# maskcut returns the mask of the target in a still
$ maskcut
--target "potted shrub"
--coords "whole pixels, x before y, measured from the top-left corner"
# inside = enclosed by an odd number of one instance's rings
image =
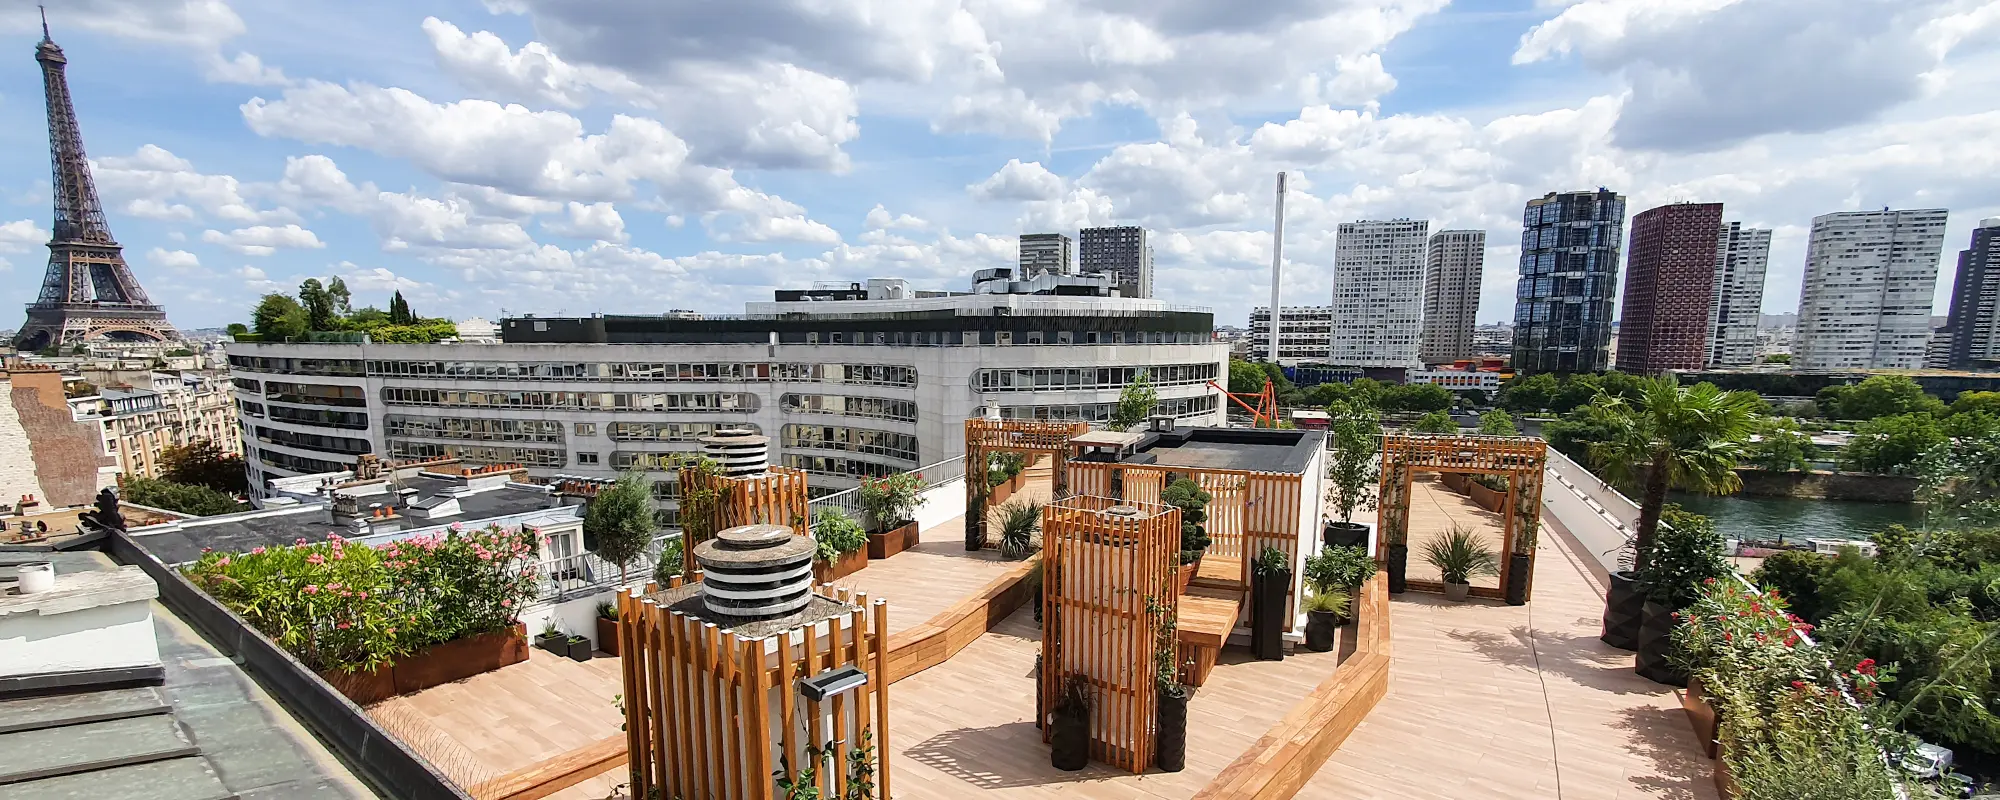
[[[602,489],[587,502],[583,522],[583,530],[592,552],[619,568],[619,587],[627,585],[629,565],[640,558],[652,544],[655,529],[650,489],[645,478],[639,472],[626,472],[612,485]]]
[[[868,535],[859,523],[837,508],[830,508],[821,512],[812,529],[817,548],[815,568],[816,580],[823,583],[835,580],[858,571],[866,566],[868,558]]]
[[[610,655],[616,656],[620,655],[619,647],[618,608],[610,602],[600,602],[597,606],[596,626],[599,648]]]
[[[1021,476],[1026,466],[1026,459],[1023,453],[1008,451],[989,454],[987,482],[990,492],[989,502],[1003,501],[1019,490],[1022,481]]]
[[[1468,598],[1471,577],[1498,576],[1499,562],[1494,551],[1470,528],[1454,523],[1444,536],[1430,541],[1425,548],[1425,561],[1440,571],[1445,597],[1454,602],[1462,602]]]
[[[1157,699],[1157,722],[1155,746],[1155,763],[1163,772],[1180,772],[1185,766],[1188,708],[1191,692],[1178,681],[1178,645],[1176,612],[1148,597],[1148,611],[1155,619],[1154,665]]]
[[[1006,503],[1000,507],[1001,517],[1000,548],[1003,557],[1011,560],[1027,557],[1035,548],[1034,538],[1040,527],[1043,514],[1043,505],[1036,501],[1024,499]]]
[[[1336,589],[1315,589],[1306,602],[1308,621],[1305,631],[1305,644],[1307,648],[1317,652],[1327,652],[1334,649],[1336,630],[1350,609],[1351,597],[1346,593]]]
[[[552,613],[550,617],[546,619],[540,633],[534,639],[534,646],[557,655],[567,655],[567,635],[561,632]]]
[[[1352,521],[1354,511],[1370,509],[1374,503],[1378,477],[1376,457],[1380,447],[1381,426],[1376,411],[1366,406],[1350,407],[1337,403],[1327,408],[1332,419],[1328,431],[1331,452],[1328,467],[1328,477],[1332,483],[1332,500],[1340,519],[1327,523],[1323,530],[1323,546],[1365,544],[1368,534],[1367,526]],[[1401,566],[1392,552],[1392,572],[1400,579]]]
[[[593,646],[589,637],[578,634],[573,634],[567,637],[565,654],[573,660],[580,662],[589,661],[592,657]]]
[[[1161,491],[1161,502],[1178,508],[1181,512],[1181,538],[1179,562],[1182,566],[1183,574],[1190,578],[1199,570],[1199,563],[1212,539],[1205,530],[1206,506],[1213,498],[1194,481],[1186,478],[1176,478]]]
[[[1251,597],[1251,642],[1253,653],[1259,660],[1283,660],[1282,635],[1287,616],[1286,603],[1292,579],[1291,566],[1285,552],[1267,545],[1253,562]]]
[[[1305,581],[1315,594],[1334,591],[1343,592],[1351,599],[1361,597],[1361,586],[1376,574],[1378,566],[1362,546],[1337,546],[1325,548],[1305,561]],[[1336,624],[1345,624],[1353,619],[1344,609],[1336,618]]]
[[[873,558],[887,558],[917,544],[919,533],[912,513],[924,500],[921,495],[925,482],[920,474],[909,472],[878,478],[864,478],[858,492],[866,524],[868,555]]]
[[[1062,679],[1054,708],[1050,716],[1051,733],[1050,738],[1052,767],[1066,771],[1082,770],[1088,765],[1090,744],[1090,717],[1093,700],[1091,683],[1083,674],[1069,674]]]
[[[1671,635],[1676,625],[1675,612],[1693,603],[1706,579],[1726,577],[1733,569],[1726,556],[1725,542],[1708,518],[1682,510],[1675,504],[1666,505],[1639,580],[1645,595],[1634,671],[1654,682],[1685,687],[1688,674],[1674,663]]]

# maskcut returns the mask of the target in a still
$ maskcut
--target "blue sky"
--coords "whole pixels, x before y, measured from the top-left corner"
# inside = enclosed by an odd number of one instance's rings
[[[1999,216],[2000,0],[1238,0],[856,0],[831,6],[804,0],[495,0],[449,3],[198,0],[50,0],[53,35],[71,58],[70,81],[111,224],[143,284],[184,328],[239,322],[260,293],[293,290],[302,278],[341,275],[368,304],[399,288],[423,314],[734,312],[778,286],[902,276],[925,288],[961,288],[972,270],[1010,263],[1019,232],[1137,223],[1153,230],[1163,299],[1215,308],[1219,324],[1240,324],[1267,296],[1273,174],[1290,171],[1286,304],[1327,303],[1337,223],[1404,216],[1490,232],[1480,321],[1510,319],[1520,204],[1547,191],[1607,187],[1629,194],[1633,211],[1676,200],[1723,201],[1728,218],[1776,230],[1765,311],[1794,310],[1808,224],[1816,213],[1879,206],[1951,208],[1943,271],[1980,217]],[[0,7],[0,182],[0,302],[30,302],[46,259],[49,177],[33,5],[12,0]]]

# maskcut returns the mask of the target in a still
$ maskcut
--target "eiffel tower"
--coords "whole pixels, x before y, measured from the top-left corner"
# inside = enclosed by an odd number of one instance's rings
[[[65,75],[66,57],[50,37],[44,12],[44,37],[35,49],[44,77],[53,174],[54,218],[50,260],[38,299],[27,307],[27,320],[14,340],[20,350],[39,350],[53,345],[67,347],[90,340],[134,341],[177,341],[182,338],[167,320],[163,308],[152,303],[125,262],[121,248],[109,231],[86,156]]]

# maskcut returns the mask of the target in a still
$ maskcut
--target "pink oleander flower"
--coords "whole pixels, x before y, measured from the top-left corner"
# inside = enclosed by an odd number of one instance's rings
[[[341,584],[337,582],[326,584],[325,588],[330,591],[335,591],[340,590]]]
[[[260,546],[253,549],[250,553],[254,555],[260,555],[266,553],[266,547]]]
[[[323,565],[325,561],[324,557],[318,554],[311,554],[306,559],[308,563],[316,566]]]
[[[219,567],[227,567],[231,562],[231,558],[227,556],[224,556],[215,563]]]
[[[343,621],[336,625],[337,629],[345,630],[351,627],[350,623]]]
[[[295,545],[306,545],[309,541],[304,537],[300,537],[295,540]]]
[[[307,594],[317,594],[320,590],[319,585],[309,584],[303,587],[302,591]]]

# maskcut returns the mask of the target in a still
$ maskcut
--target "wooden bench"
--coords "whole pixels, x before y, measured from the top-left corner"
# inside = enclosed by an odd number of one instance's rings
[[[1200,587],[1191,587],[1188,593],[1179,599],[1177,639],[1182,666],[1180,680],[1187,686],[1201,686],[1214,666],[1221,648],[1236,625],[1241,605],[1241,593]]]

